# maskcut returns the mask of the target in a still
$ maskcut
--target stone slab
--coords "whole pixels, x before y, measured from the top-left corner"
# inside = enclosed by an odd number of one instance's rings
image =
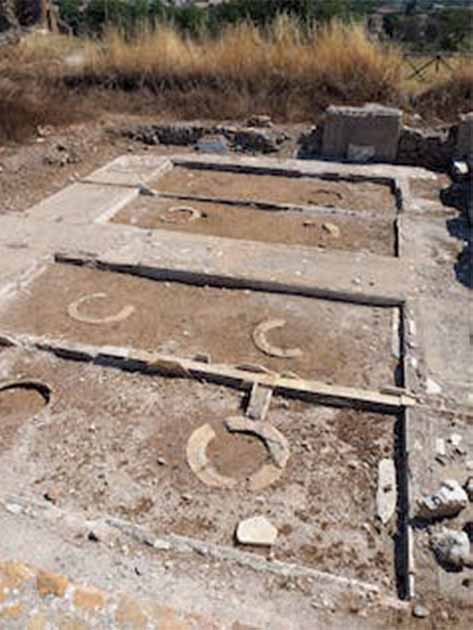
[[[114,160],[102,168],[96,171],[84,179],[85,182],[100,184],[137,187],[141,184],[145,184],[156,177],[163,171],[172,167],[172,163],[168,158],[160,156],[146,157],[148,156],[132,156],[124,155]]]
[[[323,130],[322,151],[323,156],[330,159],[347,159],[350,145],[355,145],[359,147],[370,147],[373,152],[373,161],[379,161],[392,162],[396,159],[401,128],[402,111],[396,109],[370,104],[363,107],[340,107],[332,106],[327,109]]]
[[[138,187],[129,187],[97,184],[75,183],[29,209],[24,217],[48,222],[61,223],[87,224],[95,221],[105,222],[139,195]]]

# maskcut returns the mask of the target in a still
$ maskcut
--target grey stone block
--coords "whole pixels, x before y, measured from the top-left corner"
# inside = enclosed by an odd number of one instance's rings
[[[368,104],[362,107],[340,107],[332,106],[327,109],[323,132],[322,149],[323,157],[331,159],[347,159],[349,145],[356,145],[360,147],[372,147],[374,151],[373,161],[394,162],[397,154],[400,135],[402,114],[401,110],[374,104]]]
[[[461,159],[473,156],[473,112],[466,114],[461,117],[461,121],[458,127],[456,148],[455,153],[455,157]]]

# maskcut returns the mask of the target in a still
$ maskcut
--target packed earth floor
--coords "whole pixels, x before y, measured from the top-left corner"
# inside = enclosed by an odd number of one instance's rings
[[[141,152],[119,140],[79,166],[66,160],[34,193],[5,183],[1,221],[0,334],[0,628],[45,628],[300,629],[472,628],[473,563],[453,566],[440,557],[445,536],[473,542],[473,413],[470,298],[463,253],[468,226],[460,209],[444,204],[449,178],[420,168],[182,152],[159,148]],[[440,492],[456,499],[457,511],[429,514],[429,496]]]

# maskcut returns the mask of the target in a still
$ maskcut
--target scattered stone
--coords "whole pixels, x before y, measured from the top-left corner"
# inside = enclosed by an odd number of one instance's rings
[[[80,157],[75,149],[67,146],[63,143],[59,142],[49,150],[44,159],[44,162],[49,165],[63,167],[69,164],[75,164],[80,162]]]
[[[444,528],[443,530],[432,535],[431,540],[431,547],[440,564],[461,569],[466,565],[471,565],[470,543],[469,538],[466,532],[453,530]]]
[[[468,497],[465,491],[456,480],[446,480],[442,482],[440,489],[436,493],[422,497],[418,503],[418,511],[417,515],[421,518],[431,519],[449,517],[458,515],[468,504]]]
[[[383,524],[387,524],[394,514],[396,509],[397,500],[396,471],[394,461],[390,458],[385,458],[379,461],[378,470],[378,486],[376,500],[377,515]]]
[[[446,449],[445,440],[441,438],[437,438],[436,441],[435,446],[435,450],[436,456],[443,457],[447,456],[446,455]]]
[[[157,459],[157,463],[161,466],[165,466],[167,465],[167,461],[166,459],[162,457],[158,457]]]
[[[413,616],[417,618],[425,618],[429,616],[429,610],[424,606],[418,604],[416,605],[415,605],[412,612],[413,612]]]
[[[473,471],[473,460],[468,460],[465,465],[467,470],[469,471]]]
[[[156,539],[152,545],[154,549],[161,551],[169,551],[171,548],[171,544],[166,541],[160,539]]]
[[[196,145],[197,150],[203,152],[207,153],[226,154],[229,152],[229,144],[225,136],[221,135],[206,135],[199,139]]]
[[[55,487],[48,489],[44,494],[44,499],[56,505],[58,501],[60,496],[60,491]]]
[[[272,127],[272,121],[270,116],[265,114],[255,114],[250,117],[247,122],[247,126],[249,127],[264,128],[268,128]]]
[[[6,503],[5,508],[8,512],[12,514],[17,515],[21,514],[23,511],[23,507],[20,505],[12,503]]]
[[[471,476],[470,476],[467,481],[464,487],[470,501],[473,501],[473,477]]]
[[[463,439],[461,435],[457,434],[452,434],[448,439],[449,443],[453,446],[458,448],[462,440]]]
[[[272,397],[273,392],[272,388],[259,384],[255,382],[252,387],[249,403],[246,412],[247,417],[253,420],[264,420],[268,412]]]
[[[322,229],[335,238],[339,238],[341,233],[339,228],[338,226],[334,224],[329,222],[326,222],[322,224]]]
[[[259,546],[272,546],[276,541],[278,533],[276,528],[263,516],[257,516],[241,521],[238,525],[236,533],[237,541],[241,544]]]
[[[236,148],[242,151],[251,152],[260,152],[264,154],[273,153],[277,152],[283,143],[287,139],[286,135],[275,131],[263,130],[259,130],[252,128],[244,128],[239,130],[235,133],[233,141]]]
[[[139,194],[145,196],[155,196],[156,192],[145,184],[141,183],[138,188]]]
[[[433,395],[440,394],[442,390],[441,386],[437,384],[434,380],[428,377],[427,376],[426,383],[426,392]]]

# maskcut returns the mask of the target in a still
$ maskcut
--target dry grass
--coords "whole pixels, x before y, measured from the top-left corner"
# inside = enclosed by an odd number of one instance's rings
[[[359,104],[372,101],[405,106],[407,93],[415,93],[421,113],[451,119],[460,111],[471,108],[473,73],[471,60],[459,65],[453,76],[443,77],[421,93],[405,83],[406,70],[400,49],[370,41],[362,26],[335,21],[308,34],[303,32],[294,20],[282,15],[264,31],[246,22],[227,28],[217,38],[204,35],[197,39],[188,38],[169,25],[161,25],[155,30],[143,27],[134,39],[126,38],[119,30],[108,31],[101,41],[83,40],[62,36],[31,35],[9,49],[2,49],[0,62],[0,101],[0,138],[16,139],[28,134],[37,124],[64,122],[77,115],[78,107],[89,112],[116,111],[181,118],[241,119],[255,112],[266,112],[280,122],[315,122],[329,104]]]
[[[400,92],[402,58],[397,50],[380,46],[367,38],[362,27],[335,22],[306,36],[302,35],[297,23],[284,16],[276,20],[270,29],[264,32],[247,22],[228,28],[217,38],[188,39],[171,27],[163,25],[154,31],[145,28],[131,42],[115,30],[107,33],[100,45],[88,43],[84,48],[85,60],[82,65],[66,72],[68,84],[91,84],[128,90],[147,89],[158,95],[167,94],[168,99],[189,112],[193,101],[194,116],[209,115],[220,117],[232,117],[263,108],[270,113],[291,120],[310,119],[332,100],[355,103],[370,100],[397,101]],[[215,106],[209,108],[211,94],[215,100]]]
[[[467,113],[473,109],[473,59],[470,57],[463,60],[448,77],[438,81],[432,86],[426,89],[417,99],[417,108],[427,119],[434,116],[445,121],[453,121],[457,120],[460,113]]]

